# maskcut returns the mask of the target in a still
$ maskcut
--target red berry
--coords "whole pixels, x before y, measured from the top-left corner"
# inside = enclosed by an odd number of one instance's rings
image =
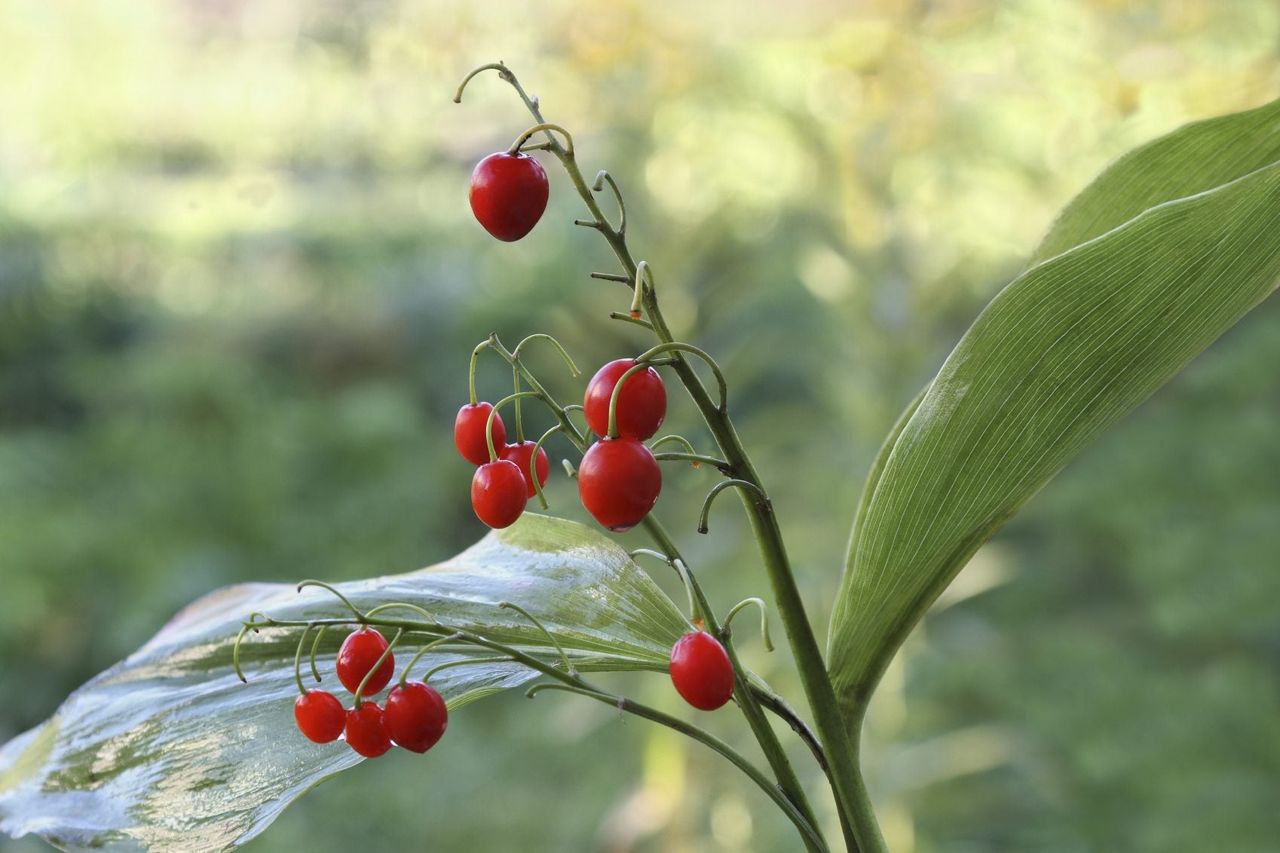
[[[344,730],[346,714],[342,705],[336,697],[324,690],[310,690],[296,699],[294,707],[295,720],[300,731],[310,740],[317,743],[328,743],[338,738]]]
[[[517,465],[509,460],[502,459],[479,466],[474,475],[471,488],[472,506],[478,518],[491,528],[499,529],[507,527],[514,523],[524,511],[528,500],[525,479]]]
[[[367,758],[376,758],[387,752],[391,747],[392,743],[385,727],[383,710],[374,702],[362,702],[359,708],[347,710],[345,730],[347,743],[354,751]]]
[[[486,401],[462,406],[455,419],[454,434],[455,445],[463,458],[475,465],[482,465],[490,461],[490,455],[485,435],[485,425],[493,406]],[[506,435],[505,426],[500,415],[494,415],[492,433],[495,451],[500,455],[505,445]]]
[[[648,367],[630,376],[619,393],[616,408],[616,423],[619,437],[643,441],[656,433],[666,414],[666,395],[664,383],[655,369]],[[608,417],[611,395],[620,377],[636,363],[631,359],[619,359],[605,364],[593,377],[587,387],[584,400],[585,417],[590,428],[601,437],[608,435]]]
[[[584,456],[578,471],[579,494],[584,506],[601,525],[616,532],[626,531],[638,524],[656,504],[661,488],[661,472],[653,454],[644,444],[632,439],[605,439],[593,443]]]
[[[438,742],[446,729],[448,713],[444,700],[434,688],[422,682],[412,682],[392,688],[388,696],[383,719],[385,727],[392,740],[401,747],[417,753],[424,753]]]
[[[370,672],[389,645],[379,630],[368,628],[362,628],[348,635],[340,648],[337,660],[337,676],[348,692],[355,693],[366,674]],[[365,687],[364,695],[370,696],[379,692],[388,684],[394,673],[394,654],[390,654],[369,680]]]
[[[516,241],[528,234],[538,222],[547,205],[549,190],[547,175],[538,161],[521,153],[511,154],[500,152],[487,156],[477,164],[471,177],[470,202],[475,217],[492,236],[504,241]]]
[[[669,669],[673,684],[681,696],[695,708],[708,711],[717,709],[729,701],[733,693],[734,677],[732,666],[726,651],[718,641],[705,631],[696,631],[683,635],[672,649]]]
[[[510,461],[517,465],[523,475],[527,488],[527,498],[533,498],[536,493],[533,481],[531,477],[531,458],[536,442],[527,440],[519,443],[506,445],[502,452],[502,458]],[[549,473],[549,462],[548,457],[544,449],[539,446],[537,457],[537,473],[539,486],[545,486]]]

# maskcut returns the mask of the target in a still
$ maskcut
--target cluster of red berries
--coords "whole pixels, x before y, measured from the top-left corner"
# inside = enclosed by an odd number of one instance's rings
[[[354,751],[367,758],[375,758],[387,752],[393,744],[417,753],[424,753],[437,743],[446,729],[448,716],[444,700],[436,690],[424,682],[403,682],[390,689],[383,707],[365,698],[352,709],[345,709],[340,701],[328,691],[311,690],[298,697],[294,707],[295,720],[301,732],[316,744],[332,742],[345,733],[346,742]],[[367,675],[364,696],[382,692],[394,675],[394,658],[383,635],[375,629],[362,628],[348,635],[340,648],[336,668],[339,681],[354,695]]]
[[[478,466],[472,481],[471,496],[474,513],[489,527],[497,529],[504,528],[515,522],[523,512],[529,499],[535,495],[534,475],[535,469],[539,487],[544,486],[549,475],[549,461],[545,450],[528,440],[507,444],[505,426],[500,416],[487,401],[463,405],[457,415],[454,428],[455,445],[464,459]],[[485,429],[492,418],[489,432],[494,450],[492,456]],[[536,446],[536,469],[534,463]]]
[[[579,496],[587,510],[603,527],[620,532],[636,526],[656,504],[662,485],[661,471],[653,454],[643,442],[655,434],[666,414],[666,388],[657,372],[630,359],[619,359],[602,366],[589,383],[584,397],[584,411],[589,428],[601,437],[587,449],[578,471]],[[454,424],[454,443],[463,458],[478,466],[471,485],[472,506],[478,518],[492,528],[505,528],[517,520],[535,494],[534,473],[541,488],[550,474],[547,453],[530,440],[506,445],[506,429],[501,417],[487,401],[461,406]],[[614,423],[610,425],[610,407],[616,385],[626,375],[614,406]]]
[[[636,362],[630,359],[620,359],[604,364],[589,383],[584,398],[584,412],[589,428],[602,438],[590,445],[583,458],[578,473],[579,495],[585,508],[603,527],[620,532],[630,529],[640,522],[656,504],[662,485],[661,470],[651,451],[643,442],[656,433],[666,415],[666,391],[661,378],[651,366],[636,369]],[[610,404],[619,380],[632,369],[617,394],[614,409],[614,423],[610,424]]]

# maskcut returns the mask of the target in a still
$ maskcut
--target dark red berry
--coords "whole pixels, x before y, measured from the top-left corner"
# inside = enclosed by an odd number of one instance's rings
[[[499,529],[507,527],[514,523],[524,511],[528,499],[525,479],[517,465],[509,460],[502,459],[479,466],[474,475],[471,488],[472,506],[478,518],[491,528]]]
[[[337,660],[337,675],[344,687],[351,693],[355,693],[366,674],[370,672],[389,645],[379,630],[368,628],[362,628],[348,635],[340,648]],[[388,684],[394,673],[394,654],[389,654],[384,662],[374,673],[365,686],[364,695],[370,696],[379,692]]]
[[[729,701],[733,693],[734,677],[732,666],[726,651],[718,641],[705,631],[696,631],[683,635],[672,649],[669,672],[676,690],[693,707],[708,711],[717,709]]]
[[[487,156],[477,164],[471,177],[470,202],[475,217],[492,236],[504,241],[516,241],[528,234],[538,222],[547,205],[549,190],[547,175],[538,161],[521,153],[511,154],[500,152]]]
[[[444,700],[434,688],[422,682],[412,682],[392,688],[387,699],[383,719],[386,730],[393,741],[401,747],[417,753],[424,753],[439,741],[447,726],[448,713]]]
[[[462,406],[455,419],[454,434],[455,445],[463,458],[475,465],[482,465],[490,461],[490,455],[485,435],[485,425],[493,408],[487,401]],[[505,445],[506,431],[500,415],[494,415],[492,433],[495,451],[500,455]]]
[[[343,732],[347,714],[340,701],[331,694],[322,690],[310,690],[296,699],[294,707],[295,720],[300,731],[310,740],[317,743],[326,743],[336,740]]]
[[[579,494],[584,506],[601,525],[616,532],[628,530],[640,522],[656,504],[661,488],[661,471],[651,451],[641,442],[630,439],[605,439],[593,443],[584,456],[578,471]]]
[[[536,494],[534,485],[531,475],[531,458],[536,442],[527,440],[519,443],[506,445],[502,452],[502,458],[512,462],[517,465],[524,477],[527,488],[527,497],[532,498]],[[549,462],[548,457],[544,449],[539,446],[536,465],[539,486],[545,486],[549,473]]]
[[[642,441],[654,435],[663,421],[666,411],[666,393],[662,378],[651,366],[629,376],[618,395],[616,414],[618,436]],[[608,417],[611,395],[620,377],[636,363],[631,359],[619,359],[605,364],[594,376],[587,387],[584,399],[585,417],[590,428],[601,437],[608,435]]]
[[[354,751],[367,758],[375,758],[384,754],[391,748],[392,743],[385,727],[383,710],[374,702],[362,702],[358,709],[354,708],[347,711],[345,729],[347,743]]]

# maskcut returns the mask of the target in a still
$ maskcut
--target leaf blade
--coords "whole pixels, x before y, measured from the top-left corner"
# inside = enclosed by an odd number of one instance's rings
[[[305,620],[346,615],[345,609],[325,591],[274,584],[246,584],[219,590],[182,611],[136,653],[75,691],[49,722],[0,747],[0,829],[16,836],[32,832],[65,849],[227,849],[243,844],[266,828],[290,802],[320,781],[362,760],[341,743],[318,745],[305,741],[292,725],[293,657],[299,632],[268,628],[241,650],[249,685],[241,685],[231,670],[231,643],[250,610],[266,610],[275,618]],[[448,625],[473,630],[553,662],[559,658],[539,631],[517,614],[496,606],[507,599],[532,611],[556,637],[579,669],[665,671],[670,647],[688,625],[676,607],[620,547],[598,533],[571,522],[530,515],[514,526],[489,536],[454,559],[415,573],[338,585],[359,608],[397,599],[423,606]],[[538,674],[514,663],[496,662],[442,670],[431,681],[454,709],[484,696],[529,682]],[[331,673],[341,631],[326,636],[321,672]],[[432,663],[462,657],[456,651],[429,657]],[[321,686],[343,695],[332,675]]]
[[[1280,99],[1255,109],[1193,122],[1135,149],[1112,164],[1064,208],[1032,256],[1032,265],[1101,235],[1154,206],[1175,199],[1195,195],[1230,182],[1280,160]]]
[[[961,340],[892,444],[878,477],[870,485],[833,614],[829,642],[829,667],[843,706],[852,720],[867,700],[885,665],[930,604],[983,542],[1089,441],[1141,402],[1273,290],[1280,276],[1280,251],[1270,237],[1280,229],[1280,166],[1266,166],[1222,186],[1160,204],[1083,243],[1031,267],[996,297]]]

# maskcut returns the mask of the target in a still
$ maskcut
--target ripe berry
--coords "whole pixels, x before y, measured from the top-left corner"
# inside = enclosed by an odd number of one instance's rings
[[[401,747],[417,753],[424,753],[437,743],[446,730],[448,713],[444,700],[434,688],[422,682],[412,682],[392,688],[387,698],[383,719],[386,730],[393,741]]]
[[[507,527],[514,523],[524,511],[528,499],[525,478],[516,464],[508,460],[502,459],[479,466],[474,475],[471,488],[472,506],[478,518],[491,528],[498,529]]]
[[[347,710],[345,730],[347,743],[354,751],[367,758],[375,758],[384,754],[391,748],[392,743],[385,727],[383,710],[374,702],[362,702],[359,708]]]
[[[662,378],[651,366],[630,376],[619,393],[616,408],[616,423],[619,437],[643,441],[656,433],[666,414],[666,393]],[[608,418],[611,395],[620,377],[636,363],[631,359],[619,359],[605,364],[593,377],[587,387],[584,400],[585,417],[590,428],[601,437],[608,435]]]
[[[683,635],[672,649],[669,671],[675,688],[684,699],[696,708],[707,711],[714,710],[724,705],[733,696],[734,676],[731,663],[722,645],[706,631],[695,631]]]
[[[661,488],[661,471],[651,451],[639,441],[624,438],[612,439],[605,438],[593,444],[584,456],[578,471],[579,494],[584,506],[601,525],[616,532],[626,531],[638,524],[656,504]]]
[[[536,493],[530,470],[531,455],[537,442],[527,440],[519,443],[506,445],[501,452],[502,458],[510,461],[516,464],[524,478],[527,488],[527,498],[533,498]],[[549,462],[548,457],[544,449],[539,446],[537,457],[537,473],[539,486],[545,486],[549,473]]]
[[[296,699],[294,707],[295,720],[300,731],[310,740],[317,743],[328,743],[338,738],[343,733],[346,717],[345,710],[337,698],[324,690],[310,690]]]
[[[389,645],[379,630],[368,628],[362,628],[348,635],[340,648],[337,660],[337,675],[344,687],[351,693],[355,693],[366,674],[370,672]],[[390,654],[365,685],[364,696],[373,695],[381,691],[389,682],[394,673],[394,654]]]
[[[491,460],[485,434],[485,425],[493,406],[486,401],[462,406],[455,419],[454,434],[455,445],[463,458],[475,465],[483,465]],[[500,454],[505,445],[506,433],[505,426],[500,415],[494,415],[492,433],[495,450]]]
[[[548,176],[537,160],[520,153],[513,154],[499,152],[487,156],[477,164],[471,177],[470,202],[475,217],[490,234],[500,240],[509,242],[519,240],[531,231],[545,210],[549,194]]]

